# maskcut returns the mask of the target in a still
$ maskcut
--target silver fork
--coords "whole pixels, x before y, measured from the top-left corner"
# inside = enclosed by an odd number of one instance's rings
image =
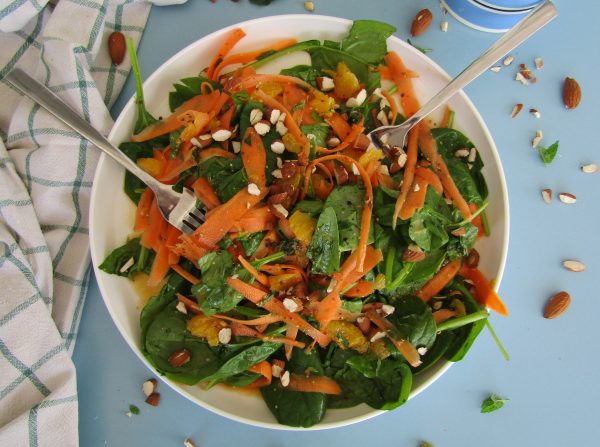
[[[527,39],[555,17],[557,13],[556,9],[552,2],[548,0],[535,9],[514,27],[506,33],[487,50],[458,75],[415,113],[402,124],[394,126],[382,126],[370,132],[368,136],[375,147],[386,151],[395,147],[404,148],[408,132],[423,119],[447,101],[460,90],[484,72],[510,51]]]
[[[44,85],[31,77],[22,70],[16,68],[6,75],[5,79],[13,85],[25,95],[43,107],[49,112],[105,153],[122,166],[145,183],[154,192],[160,212],[168,222],[186,234],[190,234],[204,222],[206,216],[197,206],[197,201],[194,193],[187,188],[183,187],[183,193],[179,193],[173,190],[171,185],[167,185],[157,180],[139,167],[97,130],[86,121],[74,110]]]

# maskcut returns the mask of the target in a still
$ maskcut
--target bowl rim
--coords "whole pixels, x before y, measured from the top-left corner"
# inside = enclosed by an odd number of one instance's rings
[[[368,413],[333,422],[322,422],[309,428],[284,426],[275,421],[271,423],[258,421],[234,414],[203,401],[187,392],[187,386],[176,382],[158,374],[161,380],[177,393],[201,407],[228,419],[257,427],[288,431],[322,430],[342,427],[370,419],[387,411],[372,409]],[[509,234],[509,208],[506,178],[495,143],[489,130],[478,110],[462,89],[458,94],[473,114],[475,121],[490,149],[490,155],[498,172],[500,191],[504,212],[503,219],[496,226],[502,225],[505,236],[502,242],[497,274],[495,278],[494,288],[498,289],[503,276],[508,252]],[[201,37],[182,48],[160,65],[144,82],[144,86],[153,83],[156,78],[184,53],[202,45],[204,41],[220,36],[235,28],[258,24],[267,24],[271,21],[284,21],[288,20],[335,22],[341,25],[351,25],[353,20],[333,16],[300,14],[283,14],[257,18],[233,24]],[[135,354],[150,371],[156,373],[155,369],[143,354],[140,348],[126,330],[122,322],[115,315],[116,310],[107,298],[108,294],[106,287],[99,277],[105,274],[97,268],[102,261],[94,243],[90,243],[92,263],[100,292],[113,322],[123,338]],[[98,163],[91,192],[90,207],[90,241],[94,240],[93,236],[96,231],[97,212],[95,207],[96,197],[100,194],[97,180],[105,164],[113,162],[103,153]],[[449,81],[451,77],[433,60],[394,34],[389,38],[397,41],[405,50],[420,58],[438,74]],[[415,397],[432,384],[452,366],[453,362],[440,360],[438,368],[429,378],[411,391],[409,400]],[[135,104],[135,92],[121,110],[108,136],[109,140],[116,144],[121,142],[115,140],[115,135]]]

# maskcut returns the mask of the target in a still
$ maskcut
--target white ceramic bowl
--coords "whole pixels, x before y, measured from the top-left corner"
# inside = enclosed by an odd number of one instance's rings
[[[98,167],[92,192],[90,234],[92,259],[99,287],[110,314],[123,337],[140,359],[152,370],[140,350],[139,305],[140,299],[132,283],[126,279],[102,272],[97,267],[113,249],[123,244],[131,230],[134,216],[134,207],[122,190],[124,170],[109,158],[103,156]],[[481,254],[481,269],[499,285],[506,257],[508,241],[508,209],[506,185],[498,154],[490,134],[482,119],[466,95],[462,93],[455,96],[449,103],[456,112],[455,126],[466,133],[479,150],[485,164],[484,172],[490,191],[490,203],[487,212],[492,229],[491,237],[480,240],[478,248]],[[256,19],[236,25],[244,29],[247,34],[235,51],[255,49],[281,38],[341,40],[351,26],[351,21],[338,18],[310,15],[287,15]],[[156,116],[168,114],[168,93],[172,88],[172,84],[181,78],[194,75],[206,66],[232,26],[209,35],[186,47],[162,65],[143,85],[148,109]],[[277,423],[260,397],[233,391],[218,386],[206,392],[198,386],[186,386],[161,378],[172,388],[195,403],[223,416],[252,425],[276,429],[291,429]],[[424,102],[448,82],[449,76],[427,57],[399,39],[392,36],[389,40],[389,48],[399,53],[410,68],[420,74],[415,83],[418,96]],[[363,404],[349,409],[327,411],[325,419],[312,429],[339,427],[367,419],[382,413]],[[116,144],[128,140],[135,120],[135,108],[132,98],[122,111],[109,137]],[[411,398],[422,391],[449,368],[450,362],[441,361],[416,378]],[[263,70],[270,71],[308,61],[308,56],[300,53],[284,57]],[[477,361],[471,357],[465,361]]]

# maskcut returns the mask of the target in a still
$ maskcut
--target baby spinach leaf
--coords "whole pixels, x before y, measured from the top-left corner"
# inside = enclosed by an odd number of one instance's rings
[[[453,178],[465,198],[468,202],[479,200],[478,204],[488,196],[488,188],[484,177],[482,173],[483,162],[478,152],[470,170],[467,165],[465,160],[463,161],[454,156],[454,152],[462,148],[470,149],[474,147],[473,143],[463,134],[456,129],[442,128],[437,129],[432,129],[432,134],[435,138],[438,150],[443,156],[446,163],[450,160],[452,165],[448,167]],[[476,195],[474,191],[478,191]]]
[[[107,273],[132,278],[137,272],[145,272],[151,264],[152,256],[143,256],[146,252],[140,244],[140,238],[134,238],[125,243],[123,246],[117,248],[111,252],[99,267],[99,268]],[[120,271],[132,259],[133,263],[126,271]]]
[[[330,396],[329,407],[334,408],[342,408],[363,402],[374,408],[388,410],[396,408],[407,401],[412,385],[412,374],[408,365],[402,361],[390,358],[382,360],[357,355],[347,359],[344,365],[332,376],[340,385],[343,391],[341,396]]]
[[[481,407],[481,413],[487,413],[495,411],[503,407],[504,405],[509,399],[501,397],[496,394],[492,394],[482,402]]]
[[[444,251],[439,249],[429,252],[425,259],[416,263],[405,262],[399,274],[400,282],[397,276],[394,280],[393,289],[385,291],[391,296],[396,297],[414,293],[432,277],[439,269],[446,256]]]
[[[374,65],[379,65],[382,61],[387,52],[387,38],[391,36],[397,29],[393,26],[382,22],[371,20],[355,20],[348,34],[341,43],[341,49],[361,59],[367,63]]]
[[[231,254],[223,249],[222,251],[210,252],[200,258],[198,262],[202,275],[202,283],[210,287],[218,287],[223,284],[224,279],[229,276],[233,268],[233,262]]]
[[[325,202],[324,206],[333,208],[337,217],[340,237],[340,251],[350,251],[357,247],[361,225],[361,218],[364,206],[365,192],[361,186],[357,185],[346,185],[334,188]],[[374,240],[373,230],[371,227],[369,237],[369,244]]]
[[[395,311],[388,318],[394,325],[402,339],[407,339],[415,348],[424,347],[428,349],[433,345],[436,337],[436,324],[429,306],[420,298],[413,296],[405,296],[398,299],[394,302]]]
[[[245,235],[239,236],[237,239],[241,244],[247,257],[251,257],[258,248],[265,236],[265,232],[258,232],[256,233],[249,233]]]
[[[147,331],[144,344],[147,353],[153,363],[160,372],[165,374],[170,378],[189,385],[195,384],[216,371],[219,365],[217,356],[204,341],[190,335],[186,328],[187,317],[175,308],[175,299],[159,312],[150,324]],[[184,348],[190,353],[190,360],[181,366],[177,367],[172,366],[168,360],[173,353]]]
[[[368,82],[370,69],[367,63],[361,59],[353,55],[342,50],[325,46],[320,46],[318,47],[314,47],[308,50],[311,57],[312,65],[320,70],[336,70],[338,63],[343,62],[349,69],[358,78],[360,82],[365,84]]]
[[[451,236],[446,248],[448,259],[452,260],[457,258],[466,256],[477,240],[478,228],[474,225],[470,223],[467,223],[461,226],[465,229],[464,235],[458,236]]]
[[[204,83],[210,84],[214,90],[222,90],[222,85],[217,82],[201,76],[191,77],[181,79],[179,83],[173,84],[175,91],[171,91],[169,94],[169,107],[172,112],[186,101],[197,95],[201,94],[201,85]]]
[[[296,77],[305,81],[312,85],[313,87],[317,87],[316,78],[322,75],[322,71],[310,65],[298,65],[293,67],[281,70],[280,74],[284,75]]]
[[[300,211],[304,213],[308,214],[314,217],[318,216],[322,211],[324,206],[323,202],[317,199],[311,200],[306,199],[299,202],[295,205],[294,211]]]
[[[327,397],[321,393],[292,391],[281,386],[280,381],[274,381],[271,385],[261,388],[263,399],[280,424],[298,427],[309,427],[318,423],[323,419],[327,406]],[[304,375],[308,369],[312,375],[323,375],[323,367],[316,348],[309,353],[301,349],[294,349],[292,357],[287,366],[290,372],[294,374]]]
[[[177,274],[172,274],[157,296],[150,298],[142,310],[140,314],[141,344],[143,350],[145,351],[145,338],[149,327],[155,318],[171,303],[176,299],[176,294],[183,291],[188,285],[187,281]]]
[[[239,353],[228,359],[219,369],[209,376],[204,379],[208,389],[217,383],[227,378],[243,372],[253,365],[267,359],[283,345],[279,343],[263,342],[262,344],[249,347],[243,350]]]
[[[540,145],[537,146],[538,151],[541,158],[545,165],[548,166],[552,163],[554,159],[557,154],[559,146],[559,141],[557,141],[548,147],[544,147]]]
[[[244,188],[248,182],[246,174],[243,168],[241,158],[230,160],[223,157],[211,157],[200,164],[197,171],[197,175],[206,177],[211,184],[222,203],[227,201],[240,190]]]
[[[334,209],[330,207],[325,207],[317,222],[316,228],[307,251],[307,256],[312,262],[311,271],[314,273],[329,274],[340,269],[340,251],[339,240],[338,221]]]
[[[139,158],[153,157],[153,145],[149,142],[136,143],[134,142],[124,142],[119,145],[119,149],[128,157],[135,162]],[[146,185],[138,178],[126,170],[124,182],[124,191],[129,198],[137,205],[143,192],[146,188]]]
[[[413,374],[418,374],[424,371],[433,365],[444,356],[444,354],[454,339],[454,334],[450,331],[445,331],[436,335],[435,341],[432,347],[428,350],[424,356],[421,356],[422,363],[418,367],[413,370]]]
[[[321,147],[326,147],[327,138],[329,134],[330,126],[326,124],[313,124],[309,125],[305,125],[301,126],[301,130],[304,135],[313,143]],[[314,137],[310,137],[311,134]]]

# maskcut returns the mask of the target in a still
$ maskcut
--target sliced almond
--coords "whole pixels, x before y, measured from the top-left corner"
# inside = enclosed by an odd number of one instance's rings
[[[524,85],[528,85],[529,84],[529,80],[520,72],[518,72],[515,76],[515,80],[519,81],[520,82]]]
[[[540,57],[536,57],[534,60],[535,65],[538,70],[542,68],[544,64],[543,59]]]
[[[563,263],[564,268],[570,271],[575,272],[582,272],[585,270],[585,266],[583,262],[575,260],[564,260]]]
[[[521,103],[517,103],[514,107],[511,113],[511,118],[515,118],[523,108],[523,104]]]
[[[496,73],[500,72],[501,68],[501,66],[497,65],[496,66],[492,66],[489,70],[493,72]]]
[[[543,314],[544,318],[548,319],[552,319],[556,318],[564,313],[568,308],[570,304],[571,300],[570,296],[566,291],[561,291],[551,297],[545,307]]]
[[[511,65],[514,60],[514,57],[509,55],[502,62],[504,66],[508,66]]]
[[[186,439],[185,439],[183,444],[184,444],[185,447],[196,447],[196,445],[194,441],[192,439],[188,438]]]
[[[443,32],[447,32],[448,30],[448,21],[444,20],[440,23],[440,30]]]
[[[539,119],[541,116],[540,112],[536,109],[534,108],[530,108],[529,111],[534,117]]]
[[[581,171],[585,173],[591,173],[589,174],[596,173],[597,173],[599,169],[597,165],[593,163],[592,164],[588,164],[584,165],[581,166]]]
[[[535,148],[536,148],[541,141],[543,137],[543,133],[541,130],[537,130],[539,131],[536,131],[536,134],[532,141],[532,147]]]
[[[156,391],[157,387],[158,384],[156,379],[152,378],[152,379],[147,380],[143,383],[142,388],[142,390],[145,396],[148,397]]]
[[[469,252],[466,259],[466,263],[468,267],[474,268],[478,267],[480,256],[477,250],[473,248],[469,251]]]
[[[252,109],[249,116],[250,124],[253,126],[257,123],[263,119],[263,112],[261,109],[255,108],[256,109]]]
[[[568,193],[561,192],[558,196],[561,202],[565,203],[566,204],[572,204],[576,203],[576,196],[572,194]]]
[[[552,190],[553,189],[547,188],[545,189],[543,189],[541,193],[543,199],[545,203],[551,203],[553,195]]]

